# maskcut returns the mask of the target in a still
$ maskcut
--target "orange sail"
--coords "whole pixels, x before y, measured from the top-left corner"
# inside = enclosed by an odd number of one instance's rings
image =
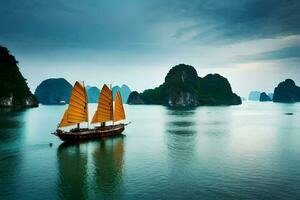
[[[63,117],[58,127],[64,127],[76,124],[83,122],[88,122],[88,103],[86,91],[83,85],[78,82],[76,82],[73,88],[69,103],[69,106],[65,112]]]
[[[124,108],[122,103],[122,99],[119,91],[118,93],[117,91],[116,96],[114,111],[114,121],[118,121],[123,120],[125,119],[125,115]]]
[[[112,103],[113,101],[112,96],[112,92],[105,83],[104,86],[103,86],[100,94],[99,99],[97,110],[94,115],[91,123],[99,123],[103,122],[112,121],[113,120]]]

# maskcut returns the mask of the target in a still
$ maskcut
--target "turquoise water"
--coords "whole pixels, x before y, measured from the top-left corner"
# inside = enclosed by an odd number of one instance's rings
[[[201,107],[194,109],[171,109],[161,106],[125,106],[128,119],[131,123],[124,132],[125,136],[102,140],[70,145],[64,144],[57,138],[49,133],[54,131],[66,106],[46,106],[20,111],[0,110],[0,199],[160,199],[300,199],[300,104],[283,104],[247,102],[240,106],[220,107]],[[96,107],[93,103],[90,107],[91,115]],[[48,146],[51,141],[53,146]]]

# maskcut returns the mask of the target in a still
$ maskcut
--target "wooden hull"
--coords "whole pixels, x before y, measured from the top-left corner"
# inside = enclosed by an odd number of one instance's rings
[[[53,134],[57,136],[62,140],[68,142],[72,142],[86,140],[90,140],[113,136],[119,135],[123,132],[125,128],[125,124],[119,124],[119,125],[103,127],[101,127],[90,129],[74,129],[68,132],[62,131],[63,130],[58,130]]]

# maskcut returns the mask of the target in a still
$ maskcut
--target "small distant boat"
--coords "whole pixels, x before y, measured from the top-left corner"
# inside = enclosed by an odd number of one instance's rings
[[[97,109],[92,119],[91,123],[93,124],[100,123],[100,125],[93,128],[80,128],[80,123],[85,122],[89,123],[88,116],[88,99],[86,91],[84,85],[77,81],[73,86],[72,93],[70,98],[69,105],[65,112],[63,117],[57,129],[53,134],[57,136],[64,141],[76,141],[94,139],[111,136],[117,135],[121,134],[124,130],[127,124],[123,123],[115,124],[115,123],[125,119],[125,113],[123,105],[121,96],[119,92],[116,93],[116,97],[113,103],[113,96],[112,91],[105,83],[99,95],[99,100]],[[65,131],[59,128],[70,126],[72,125],[77,125],[77,128],[74,128],[69,131]],[[106,125],[106,123],[112,121],[112,125]]]
[[[62,100],[58,103],[61,105],[65,105],[67,103],[63,100]]]

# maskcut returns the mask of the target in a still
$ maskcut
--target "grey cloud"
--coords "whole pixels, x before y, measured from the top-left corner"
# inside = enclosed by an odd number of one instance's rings
[[[175,34],[177,37],[191,30],[201,30],[201,32],[193,38],[194,42],[223,43],[228,43],[260,38],[272,38],[280,36],[292,35],[296,35],[300,33],[300,16],[299,12],[300,8],[300,2],[296,0],[267,0],[263,1],[259,0],[235,0],[229,1],[207,0],[201,1],[182,1],[179,5],[182,9],[181,15],[195,22],[195,25],[180,30]]]
[[[163,42],[166,38],[158,38],[153,33],[157,28],[156,24],[168,22],[189,21],[194,25],[182,27],[172,34],[175,38],[179,38],[192,31],[198,32],[192,39],[184,42],[217,44],[222,43],[228,43],[251,39],[276,37],[287,35],[300,34],[300,2],[296,0],[233,0],[229,1],[209,0],[174,0],[152,1],[138,0],[125,1],[93,0],[85,1],[73,0],[33,1],[0,0],[0,24],[1,28],[0,35],[2,39],[50,45],[63,45],[93,48],[112,48],[116,46],[127,48],[135,47],[130,45],[134,44]]]
[[[283,36],[300,34],[300,1],[294,0],[232,0],[228,1],[212,0],[165,0],[161,1],[131,0],[127,1],[115,0],[91,0],[87,1],[73,0],[61,0],[43,1],[35,0],[27,1],[9,0],[0,0],[0,43],[8,44],[29,50],[38,51],[42,49],[71,48],[80,48],[95,49],[101,51],[123,51],[137,53],[174,50],[181,45],[217,45],[264,38],[271,38]],[[180,40],[192,32],[192,36]],[[178,43],[171,43],[178,40]]]
[[[248,62],[260,60],[275,60],[292,59],[294,58],[299,59],[300,57],[300,46],[292,46],[294,47],[283,48],[278,50],[266,52],[258,54],[245,56],[238,57],[236,60],[238,62]]]

